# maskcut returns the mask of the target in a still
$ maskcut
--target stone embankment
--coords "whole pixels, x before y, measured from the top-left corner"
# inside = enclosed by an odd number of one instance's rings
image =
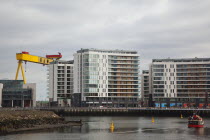
[[[4,134],[11,133],[20,132],[30,130],[36,130],[40,129],[60,127],[65,126],[78,125],[80,124],[77,124],[65,122],[63,118],[57,115],[53,112],[49,111],[45,111],[27,110],[23,111],[3,110],[4,111],[0,111],[0,134]]]

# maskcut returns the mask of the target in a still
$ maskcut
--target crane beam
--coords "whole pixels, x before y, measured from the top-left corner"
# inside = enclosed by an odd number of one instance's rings
[[[25,77],[23,65],[22,66],[23,61],[26,62],[39,63],[37,64],[49,65],[51,62],[56,61],[54,59],[58,60],[59,59],[63,56],[59,53],[59,55],[49,55],[45,56],[48,58],[36,56],[35,55],[31,55],[27,52],[21,52],[23,53],[18,53],[16,54],[16,58],[18,61],[18,68],[17,68],[15,80],[19,79],[18,78],[18,76],[20,69],[21,69],[23,81],[24,81],[24,84],[26,84],[26,79]]]
[[[49,63],[53,62],[53,59],[50,59],[46,58],[33,55],[21,53],[17,53],[16,55],[16,59],[20,61],[24,61],[28,62],[37,63],[45,65],[51,64]]]

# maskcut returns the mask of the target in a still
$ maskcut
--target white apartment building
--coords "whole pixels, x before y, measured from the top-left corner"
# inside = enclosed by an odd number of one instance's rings
[[[151,79],[150,88],[150,93],[152,93],[156,108],[157,107],[171,107],[176,106],[181,107],[201,107],[208,104],[208,96],[210,88],[210,58],[194,58],[190,59],[154,59],[150,68],[150,81]]]
[[[59,106],[71,106],[71,99],[73,92],[73,61],[68,61],[58,60],[48,65],[48,75],[49,99],[52,105]]]
[[[75,106],[103,106],[124,107],[134,107],[139,105],[137,100],[139,96],[140,92],[139,61],[139,56],[136,51],[112,50],[87,49],[86,49],[81,49],[74,54],[74,95],[80,95],[75,97],[75,102],[81,101],[81,104]]]

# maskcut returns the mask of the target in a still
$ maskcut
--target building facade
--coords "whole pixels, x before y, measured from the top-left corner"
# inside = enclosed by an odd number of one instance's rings
[[[149,89],[150,84],[148,83],[150,83],[149,76],[149,70],[143,70],[141,76],[141,97],[143,100],[143,106],[148,106],[149,102],[148,104],[149,100],[149,92],[150,94]]]
[[[74,95],[81,100],[80,106],[95,106],[130,107],[134,107],[138,105],[138,98],[140,93],[139,60],[139,56],[136,51],[111,50],[86,49],[81,49],[74,54]],[[74,101],[80,101],[78,99]]]
[[[4,84],[0,83],[0,107],[2,107],[2,95],[3,85]]]
[[[210,87],[210,58],[194,58],[190,59],[154,59],[150,67],[151,91],[153,98],[156,107],[174,107],[172,106],[181,107],[202,107],[208,104],[208,98]]]
[[[2,107],[35,107],[36,105],[36,85],[35,83],[23,84],[23,80],[0,80],[0,97],[1,101],[0,102]]]
[[[48,88],[49,100],[51,104],[51,106],[71,106],[71,99],[73,92],[73,61],[68,61],[58,60],[56,61],[55,61],[49,65],[48,66]]]

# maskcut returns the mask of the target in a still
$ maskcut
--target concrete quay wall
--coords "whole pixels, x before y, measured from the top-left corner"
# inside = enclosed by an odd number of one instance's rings
[[[199,115],[203,117],[210,117],[210,109],[160,109],[156,108],[152,109],[132,108],[48,108],[42,110],[48,110],[53,111],[59,115],[66,116],[167,116],[177,116],[177,117],[182,115],[183,116],[187,117],[193,115],[191,114],[196,113]]]

